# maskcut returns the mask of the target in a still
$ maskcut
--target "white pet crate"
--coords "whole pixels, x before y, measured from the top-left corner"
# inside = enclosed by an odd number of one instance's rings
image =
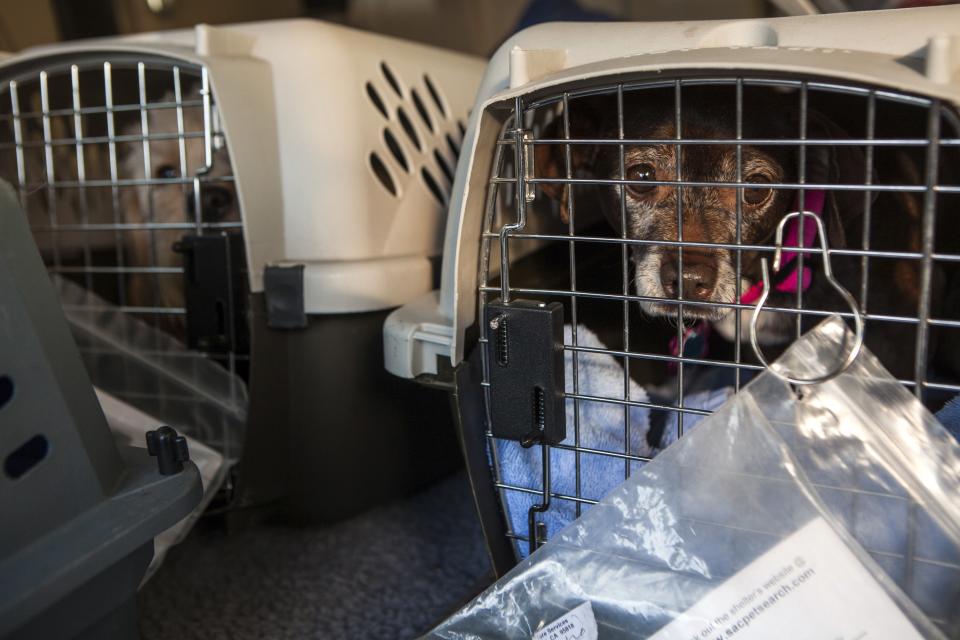
[[[950,216],[960,197],[956,168],[960,142],[960,7],[754,20],[642,24],[547,24],[523,31],[504,44],[490,62],[470,120],[449,211],[441,287],[391,314],[384,328],[387,367],[398,376],[446,382],[454,389],[460,429],[486,539],[499,575],[632,472],[670,440],[649,440],[657,428],[681,435],[685,426],[717,406],[693,401],[695,392],[714,379],[735,392],[759,367],[748,342],[752,304],[740,300],[753,282],[745,276],[774,248],[772,234],[748,240],[744,199],[747,190],[810,201],[815,190],[826,194],[831,208],[855,198],[860,231],[830,245],[831,263],[857,298],[867,329],[867,344],[882,357],[909,356],[903,381],[933,408],[960,390],[958,369],[949,362],[960,318],[951,271],[960,257]],[[637,284],[637,265],[644,255],[689,256],[711,251],[730,256],[737,295],[722,300],[644,291]],[[681,231],[698,212],[683,214],[685,197],[709,189],[727,195],[728,214],[715,223],[729,230],[729,241]],[[653,190],[678,202],[673,237],[658,237],[629,224],[638,193]],[[789,336],[843,308],[799,288],[774,307],[789,319]],[[793,175],[758,181],[748,176],[747,153],[786,146],[796,165]],[[717,149],[732,158],[727,179],[679,173],[675,160],[707,151]],[[685,309],[717,310],[710,354],[689,352]],[[882,551],[868,545],[902,586],[931,569],[906,548]],[[889,311],[873,288],[895,288],[900,268],[916,294],[905,311]],[[651,147],[674,159],[671,172],[649,164],[631,173],[631,158]],[[858,152],[860,179],[838,179],[837,153]],[[875,226],[897,223],[893,215],[913,215],[908,232],[884,241]],[[620,378],[602,389],[584,378],[591,368],[617,367]],[[879,170],[900,154],[919,160],[894,177]],[[587,423],[601,414],[606,441],[588,441]],[[727,119],[714,130],[685,133],[700,112],[702,121]],[[776,135],[756,133],[764,121],[797,128]],[[659,134],[643,133],[653,117],[666,123]],[[660,304],[662,319],[652,318],[640,308]],[[602,156],[612,160],[608,174],[596,175]],[[645,419],[643,438],[636,438],[635,415]],[[833,158],[814,173],[812,157]],[[802,254],[812,268],[817,283],[817,257]],[[828,130],[821,116],[843,124]],[[913,203],[897,213],[896,198]],[[767,356],[784,347],[766,342]],[[956,584],[957,567],[952,567],[948,584]],[[575,330],[556,326],[562,316]]]
[[[407,443],[400,418],[418,411],[419,397],[383,374],[380,335],[385,312],[434,288],[453,170],[484,63],[474,58],[311,20],[291,20],[168,32],[77,42],[28,50],[0,63],[0,176],[15,185],[49,270],[88,290],[92,303],[74,294],[66,308],[89,327],[88,305],[103,313],[105,300],[139,332],[144,322],[187,344],[181,348],[167,338],[147,345],[117,331],[95,331],[97,340],[83,346],[96,383],[120,398],[187,431],[198,420],[206,426],[197,435],[236,462],[240,457],[243,425],[249,422],[242,468],[247,504],[287,497],[293,512],[309,519],[334,519],[419,483],[444,465],[452,439],[439,424],[417,447],[437,464],[394,459]],[[221,423],[172,408],[198,388],[224,411]],[[229,384],[211,386],[203,368],[211,359],[235,377]],[[427,398],[426,423],[440,418],[442,402]],[[360,476],[361,460],[384,467],[384,473]],[[175,360],[174,373],[159,381],[156,372]],[[136,373],[118,369],[117,349]]]

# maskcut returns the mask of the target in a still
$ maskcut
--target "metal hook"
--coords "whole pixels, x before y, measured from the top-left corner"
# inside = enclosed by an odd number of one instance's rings
[[[812,217],[816,225],[821,247],[824,274],[831,285],[845,300],[853,312],[855,325],[855,338],[853,346],[842,363],[834,370],[814,378],[794,378],[771,367],[764,357],[758,342],[757,333],[758,318],[770,292],[770,279],[767,258],[761,258],[763,289],[750,322],[750,339],[752,347],[759,361],[776,376],[787,382],[797,385],[812,385],[828,381],[843,373],[854,361],[862,349],[864,329],[862,317],[855,299],[833,276],[825,232],[821,218],[811,211],[794,211],[783,217],[776,230],[775,241],[774,270],[779,272],[783,248],[783,233],[785,225],[790,219],[805,216]],[[804,247],[797,247],[796,251],[803,251]]]

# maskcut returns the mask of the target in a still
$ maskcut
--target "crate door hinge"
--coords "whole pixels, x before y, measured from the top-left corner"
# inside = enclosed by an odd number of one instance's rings
[[[305,267],[302,263],[295,265],[269,265],[264,268],[264,288],[268,326],[273,329],[302,329],[307,327],[307,316],[305,311],[304,288],[304,275]]]

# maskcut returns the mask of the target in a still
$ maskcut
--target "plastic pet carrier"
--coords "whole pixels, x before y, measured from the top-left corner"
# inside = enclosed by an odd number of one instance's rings
[[[494,566],[499,576],[719,406],[807,329],[835,313],[852,322],[856,314],[828,284],[819,243],[826,242],[834,274],[855,299],[865,327],[865,345],[931,409],[937,410],[960,391],[958,267],[960,242],[951,213],[960,201],[960,8],[945,7],[793,18],[654,24],[552,24],[521,31],[501,48],[488,67],[469,125],[450,206],[441,288],[391,314],[385,326],[387,366],[395,375],[451,384],[475,499]],[[879,557],[909,557],[892,576],[909,590],[915,555],[902,549],[869,549]],[[772,255],[777,224],[794,211],[786,224],[783,259],[764,276],[761,259]],[[766,281],[771,293],[756,321],[756,352],[749,327]]]
[[[307,520],[334,520],[420,485],[457,463],[445,400],[383,373],[380,327],[388,311],[434,287],[446,204],[467,115],[484,65],[476,59],[314,21],[298,20],[215,27],[79,42],[31,50],[4,60],[0,70],[0,175],[15,185],[47,268],[59,281],[61,297],[95,385],[140,410],[175,425],[235,463],[241,458],[241,505],[284,501],[290,515]]]
[[[195,465],[188,460],[185,440],[168,427],[150,432],[145,440],[117,447],[98,402],[65,319],[11,188],[0,182],[0,354],[0,504],[4,525],[0,530],[0,638],[138,638],[135,604],[136,590],[154,554],[153,538],[185,516],[201,500],[201,478]]]

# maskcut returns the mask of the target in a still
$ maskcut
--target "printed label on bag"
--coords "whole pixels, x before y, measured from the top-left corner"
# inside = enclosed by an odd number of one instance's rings
[[[771,638],[850,640],[920,640],[920,634],[849,548],[822,518],[816,518],[775,546],[722,584],[653,636],[651,640],[763,640]]]
[[[598,640],[597,624],[592,609],[591,603],[587,601],[578,606],[559,618],[548,624],[533,635],[532,640]]]

